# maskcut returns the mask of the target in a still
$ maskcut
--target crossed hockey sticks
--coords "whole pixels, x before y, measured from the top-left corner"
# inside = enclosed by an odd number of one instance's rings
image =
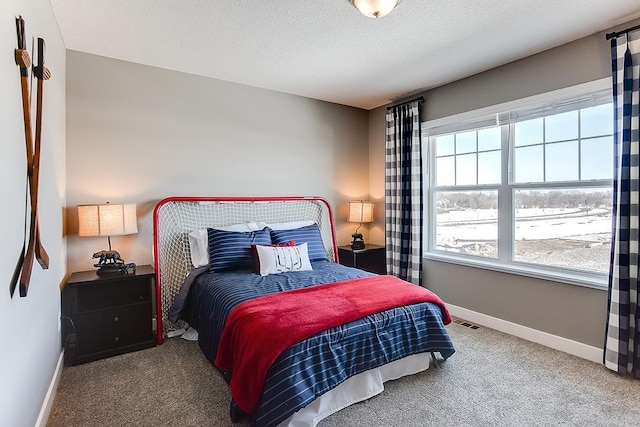
[[[51,73],[44,65],[44,58],[45,44],[43,38],[38,38],[38,65],[33,67],[33,73],[37,80],[36,136],[34,148],[31,126],[31,117],[28,72],[31,62],[26,47],[24,32],[24,20],[18,15],[16,23],[18,46],[14,54],[16,63],[20,68],[20,77],[22,93],[22,100],[27,162],[27,172],[29,184],[30,203],[31,207],[29,229],[29,239],[27,244],[26,234],[21,252],[10,285],[10,295],[13,296],[19,277],[20,297],[26,297],[32,272],[34,256],[43,269],[48,269],[49,257],[40,240],[37,212],[40,155],[41,151],[43,81],[51,78]]]

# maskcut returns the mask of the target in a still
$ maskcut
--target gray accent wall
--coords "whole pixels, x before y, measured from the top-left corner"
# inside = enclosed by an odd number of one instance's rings
[[[425,286],[436,293],[446,302],[470,310],[592,346],[602,348],[605,328],[607,293],[601,290],[483,269],[430,260],[424,260],[424,280]]]
[[[128,202],[138,204],[138,234],[111,238],[113,249],[118,250],[126,261],[144,265],[152,262],[152,211],[158,200],[171,196],[245,196],[317,195],[328,199],[335,210],[338,244],[348,244],[353,229],[346,222],[348,200],[368,198],[368,113],[363,110],[311,99],[68,50],[67,61],[67,172],[68,270],[73,271],[92,269],[91,254],[107,247],[107,238],[77,237],[77,204]]]
[[[46,415],[45,399],[49,386],[55,378],[56,368],[61,352],[59,325],[60,299],[60,288],[66,274],[66,240],[63,234],[63,210],[66,190],[65,173],[65,47],[48,0],[1,0],[0,5],[0,95],[0,138],[2,149],[0,157],[0,200],[2,200],[0,258],[0,323],[2,327],[2,340],[0,344],[0,426],[33,427],[38,422],[40,414]],[[13,62],[13,51],[17,47],[15,17],[18,13],[24,17],[27,48],[33,58],[31,40],[35,37],[42,37],[46,43],[45,65],[51,70],[51,79],[43,84],[42,136],[38,200],[39,226],[42,243],[49,256],[49,268],[45,271],[35,261],[27,297],[21,298],[17,289],[12,299],[9,294],[9,286],[25,236],[25,214],[30,214],[30,208],[26,205],[26,156],[19,67]],[[36,101],[32,96],[32,119],[35,124]],[[35,79],[31,87],[35,93]]]
[[[603,346],[607,303],[606,291],[432,260],[424,260],[424,285],[439,294],[447,303],[599,348]],[[610,42],[605,40],[605,31],[575,41],[446,85],[419,93],[411,97],[423,95],[425,99],[423,121],[431,120],[506,102],[604,78],[610,77]],[[384,207],[384,187],[385,107],[370,111],[369,135],[370,143],[370,192],[380,206]],[[384,215],[371,227],[373,243],[384,243]],[[637,20],[606,31],[620,30],[638,24]]]

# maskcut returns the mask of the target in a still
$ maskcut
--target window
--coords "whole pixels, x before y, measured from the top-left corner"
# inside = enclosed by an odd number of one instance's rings
[[[428,256],[540,276],[573,283],[604,284],[608,272],[611,230],[613,159],[613,115],[610,91],[605,80],[584,87],[520,101],[516,106],[507,110],[504,105],[479,112],[423,124],[428,160],[426,209],[427,229],[425,246]]]

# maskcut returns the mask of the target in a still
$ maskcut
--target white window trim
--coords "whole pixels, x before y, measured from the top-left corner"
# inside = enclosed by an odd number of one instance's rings
[[[595,273],[565,269],[559,271],[552,267],[548,268],[542,265],[530,264],[514,261],[507,263],[498,260],[457,254],[453,255],[443,251],[433,250],[429,252],[429,244],[425,244],[425,250],[422,256],[426,259],[485,269],[574,285],[604,290],[608,288],[608,275],[604,273]],[[588,93],[603,90],[611,87],[611,78],[604,78],[598,80],[495,105],[424,122],[421,123],[423,138],[428,141],[429,130],[436,127],[453,126],[457,123],[478,120],[497,115],[506,111],[511,111],[536,105],[550,104],[554,102]],[[435,222],[426,218],[424,226],[428,236],[435,235]],[[425,180],[424,191],[425,200],[429,200],[430,180]],[[425,216],[432,217],[435,213],[435,206],[429,206]],[[428,171],[433,171],[432,156],[428,153]],[[503,169],[503,183],[507,177]],[[480,190],[482,186],[477,186],[473,189]]]
[[[608,276],[603,274],[578,271],[573,272],[569,270],[561,272],[548,270],[544,266],[522,263],[514,261],[509,264],[502,263],[489,258],[474,257],[457,254],[451,255],[443,251],[435,251],[433,252],[424,252],[423,258],[430,260],[450,263],[470,267],[478,268],[533,278],[546,280],[566,284],[604,290],[608,289]]]
[[[423,122],[421,124],[423,134],[428,133],[428,129],[436,127],[453,125],[457,122],[463,122],[481,119],[487,117],[510,111],[526,108],[535,105],[549,104],[569,98],[579,96],[586,93],[595,92],[606,89],[611,88],[612,82],[611,77],[605,78],[569,87],[503,103],[432,120]]]

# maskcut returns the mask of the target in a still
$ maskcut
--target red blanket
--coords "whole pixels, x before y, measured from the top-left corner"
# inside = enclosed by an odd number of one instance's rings
[[[230,385],[231,393],[238,407],[248,414],[253,412],[262,394],[267,371],[279,355],[290,346],[322,331],[366,316],[399,306],[423,302],[431,302],[440,306],[445,324],[451,323],[450,314],[441,299],[434,293],[422,287],[411,284],[392,276],[375,276],[350,280],[267,295],[241,303],[232,310],[225,325],[215,361],[217,367],[232,373]]]

